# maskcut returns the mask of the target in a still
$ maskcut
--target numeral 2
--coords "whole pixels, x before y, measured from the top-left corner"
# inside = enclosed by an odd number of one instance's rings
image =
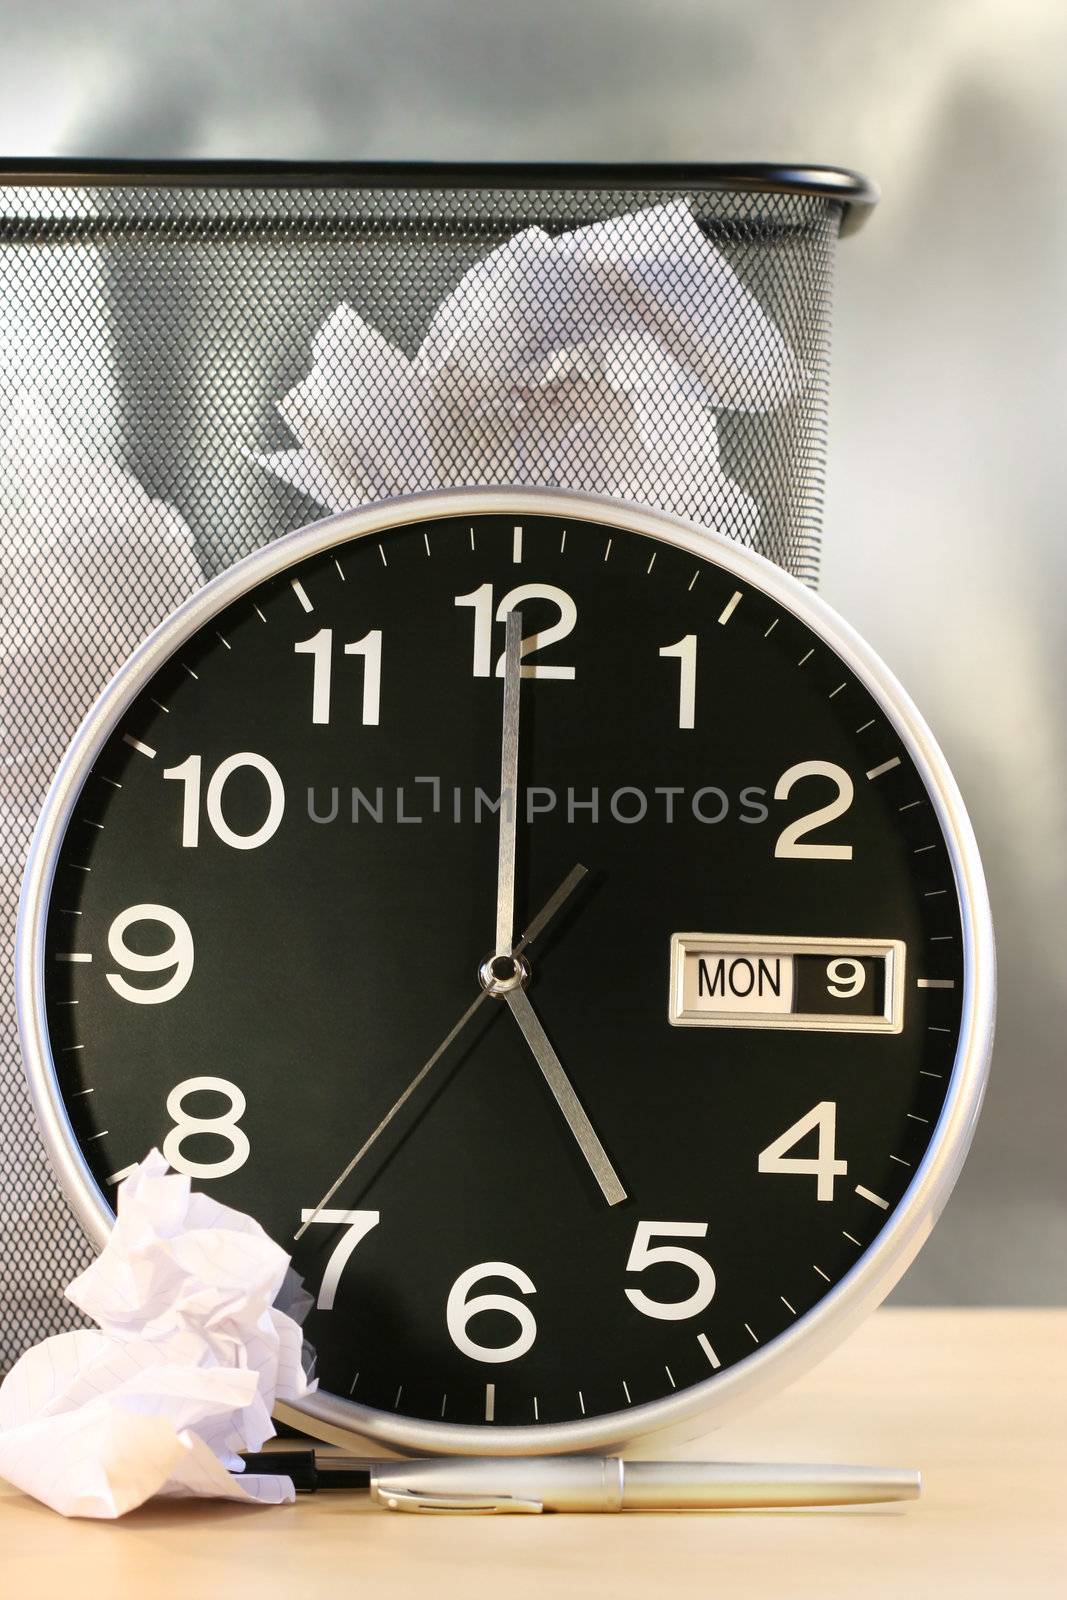
[[[798,782],[809,777],[826,777],[837,786],[837,794],[831,802],[806,814],[784,828],[775,846],[775,857],[799,859],[851,860],[853,856],[852,844],[800,843],[805,836],[837,819],[848,811],[854,796],[854,785],[848,773],[838,765],[818,760],[811,760],[793,765],[779,778],[774,791],[775,801],[785,800]]]

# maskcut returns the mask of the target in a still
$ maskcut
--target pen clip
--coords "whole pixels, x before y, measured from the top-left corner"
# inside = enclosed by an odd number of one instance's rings
[[[458,1513],[487,1515],[515,1513],[538,1514],[544,1510],[542,1501],[498,1494],[446,1494],[386,1488],[377,1485],[372,1488],[372,1498],[379,1506],[391,1511],[415,1513]]]

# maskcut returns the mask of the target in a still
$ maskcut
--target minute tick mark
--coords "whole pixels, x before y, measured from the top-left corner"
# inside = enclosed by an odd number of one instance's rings
[[[710,1364],[714,1369],[718,1369],[721,1365],[720,1360],[707,1337],[702,1331],[697,1334],[697,1341],[701,1348],[704,1352]]]
[[[744,596],[741,591],[735,590],[719,615],[717,620],[720,625],[726,625],[730,620]]]

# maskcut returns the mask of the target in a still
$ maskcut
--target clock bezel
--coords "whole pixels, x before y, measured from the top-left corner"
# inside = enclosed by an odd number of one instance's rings
[[[975,836],[957,785],[929,728],[906,692],[872,649],[824,601],[768,560],[718,534],[662,513],[607,498],[558,490],[501,487],[428,491],[333,516],[283,536],[215,577],[160,625],[105,688],[77,732],[50,788],[33,837],[21,894],[15,945],[15,1006],[30,1092],[49,1158],[73,1210],[95,1247],[104,1246],[115,1216],[98,1189],[73,1133],[61,1093],[47,1029],[44,988],[44,948],[48,903],[64,833],[86,777],[122,715],[166,660],[219,611],[290,566],[345,542],[437,518],[526,515],[585,521],[664,541],[755,586],[803,623],[838,654],[895,727],[929,794],[949,852],[961,914],[964,980],[961,1032],[948,1092],[927,1150],[893,1215],[848,1273],[788,1329],[730,1368],[668,1397],[582,1421],[504,1427],[436,1422],[390,1414],[326,1392],[277,1409],[286,1421],[329,1439],[369,1441],[394,1451],[421,1454],[531,1455],[678,1442],[722,1421],[806,1372],[882,1301],[921,1248],[953,1188],[970,1145],[988,1074],[995,1012],[995,952],[990,907]]]

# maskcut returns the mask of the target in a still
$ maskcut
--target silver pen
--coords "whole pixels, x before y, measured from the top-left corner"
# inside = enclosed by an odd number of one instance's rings
[[[856,1505],[917,1499],[921,1492],[921,1475],[916,1470],[844,1465],[670,1461],[624,1461],[616,1456],[477,1457],[416,1459],[403,1461],[359,1460],[302,1450],[270,1452],[245,1457],[246,1471],[290,1475],[300,1493],[329,1488],[365,1489],[375,1504],[390,1511],[476,1514],[773,1508]]]

